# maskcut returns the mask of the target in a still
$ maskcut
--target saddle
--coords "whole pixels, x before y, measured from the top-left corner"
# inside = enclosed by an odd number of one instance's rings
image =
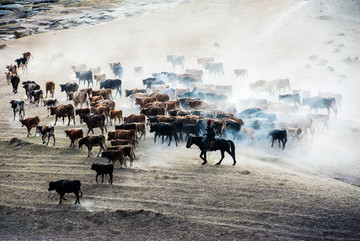
[[[212,149],[216,141],[217,140],[212,140],[214,141],[207,141],[208,144],[210,149]]]

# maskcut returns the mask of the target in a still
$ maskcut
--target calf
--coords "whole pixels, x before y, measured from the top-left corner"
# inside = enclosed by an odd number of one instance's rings
[[[33,117],[30,117],[23,120],[18,120],[22,123],[22,127],[25,126],[26,126],[27,130],[27,137],[29,137],[31,129],[34,127],[35,127],[39,124],[40,120],[41,119],[37,116]]]
[[[25,114],[25,107],[24,109],[25,104],[23,100],[12,100],[10,101],[11,107],[13,110],[14,116],[13,120],[15,120],[16,111],[17,112],[19,112],[19,120],[22,120],[24,118]]]
[[[102,184],[105,177],[103,176],[108,174],[110,176],[109,181],[110,184],[112,184],[113,178],[113,171],[114,167],[111,163],[111,165],[105,165],[101,164],[93,163],[91,167],[92,170],[96,171],[96,183],[98,183],[98,181],[97,179],[100,174],[102,177]]]
[[[57,99],[51,98],[47,99],[43,99],[43,105],[46,106],[48,114],[47,117],[49,116],[50,111],[50,107],[52,106],[56,106],[58,103]]]
[[[103,150],[105,151],[105,137],[102,135],[95,136],[93,135],[89,135],[91,136],[87,136],[79,140],[79,148],[81,148],[83,144],[84,145],[88,147],[88,157],[90,157],[93,146],[99,146],[99,152],[97,156],[97,158],[100,154],[102,149]]]
[[[20,78],[16,75],[13,75],[11,78],[10,82],[11,82],[13,88],[13,92],[15,95],[18,91],[18,86],[20,82]]]
[[[56,190],[57,193],[60,194],[60,199],[59,204],[61,204],[63,199],[65,200],[64,196],[66,192],[67,193],[74,193],[76,196],[76,200],[74,204],[78,203],[79,204],[80,204],[79,197],[79,192],[81,197],[82,197],[81,186],[81,182],[78,180],[72,180],[74,181],[66,180],[60,180],[55,182],[53,181],[49,182],[49,186],[48,191]]]
[[[110,123],[112,126],[112,119],[114,119],[114,124],[116,124],[116,119],[118,119],[119,123],[119,124],[124,121],[123,118],[123,114],[122,110],[111,110],[110,113]]]
[[[102,157],[106,157],[108,160],[110,164],[111,161],[114,165],[117,159],[118,160],[120,164],[120,168],[122,168],[122,165],[124,161],[124,151],[122,150],[110,150],[102,152]]]
[[[12,78],[12,74],[9,70],[8,72],[5,72],[5,76],[7,81],[8,86],[10,84],[11,76]]]
[[[165,134],[168,138],[169,136],[169,142],[168,146],[170,146],[172,139],[173,135],[175,140],[176,146],[178,145],[177,141],[178,143],[176,132],[176,127],[175,125],[170,123],[160,122],[161,123],[153,124],[150,127],[150,132],[155,132],[154,139],[154,144],[156,141],[156,137],[158,136],[162,136],[162,144],[163,144]]]
[[[17,62],[17,66],[19,69],[21,66],[24,72],[26,70],[27,73],[27,59],[25,57],[21,57],[21,58],[15,60],[16,64]]]
[[[51,98],[54,98],[55,87],[55,83],[51,81],[47,81],[49,82],[46,82],[46,89],[45,87],[46,91],[46,99],[49,91],[50,93]]]
[[[72,99],[75,107],[76,109],[77,107],[77,106],[79,103],[81,108],[82,106],[82,104],[85,103],[87,107],[88,105],[89,107],[88,100],[88,94],[84,91],[80,91],[78,92],[69,92],[68,94],[68,98],[71,102]]]
[[[105,116],[101,115],[102,116],[90,115],[84,115],[80,114],[80,119],[82,119],[87,125],[88,129],[87,136],[91,130],[94,135],[93,127],[94,128],[96,128],[97,127],[101,129],[103,135],[104,130],[104,128],[107,133],[107,129],[105,125]]]
[[[55,121],[54,125],[56,125],[57,119],[61,117],[62,117],[63,121],[63,125],[64,123],[64,118],[67,117],[68,117],[68,126],[70,125],[70,121],[72,117],[75,126],[75,119],[74,110],[74,106],[71,104],[62,104],[58,106],[51,106],[50,109],[50,115],[55,115]]]
[[[106,80],[106,74],[94,74],[94,78],[96,81],[96,83],[100,83],[99,84],[104,81]]]
[[[274,141],[277,140],[278,140],[279,145],[279,149],[281,146],[281,141],[283,145],[282,150],[284,150],[286,142],[287,142],[287,132],[286,130],[274,129],[269,132],[269,134],[272,138],[272,143],[271,147],[273,147]]]
[[[83,134],[83,129],[71,129],[63,131],[65,132],[67,137],[71,140],[70,147],[71,149],[71,147],[75,148],[75,141],[81,138],[83,138],[84,132]]]
[[[30,103],[36,104],[36,106],[38,106],[40,102],[42,105],[43,99],[43,91],[41,90],[36,90],[32,92],[31,91],[30,98]],[[33,102],[32,100],[33,97]],[[41,99],[41,103],[40,101]]]
[[[14,75],[18,75],[18,71],[17,73],[18,68],[17,65],[13,64],[15,65],[7,65],[6,67],[11,74]]]
[[[36,126],[35,136],[39,132],[42,138],[43,144],[45,143],[45,139],[47,136],[47,141],[46,145],[48,145],[51,136],[52,138],[53,136],[53,146],[55,146],[55,141],[54,126],[49,126],[45,125],[41,126]]]

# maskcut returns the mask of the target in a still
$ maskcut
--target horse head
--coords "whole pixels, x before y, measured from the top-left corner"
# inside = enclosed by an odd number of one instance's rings
[[[192,136],[189,136],[187,141],[186,148],[190,148],[193,143],[192,138]]]

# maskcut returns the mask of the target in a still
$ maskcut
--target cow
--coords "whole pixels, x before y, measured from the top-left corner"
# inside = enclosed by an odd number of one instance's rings
[[[134,146],[131,144],[128,144],[124,145],[118,145],[107,147],[107,151],[114,150],[123,151],[123,155],[124,157],[126,156],[130,158],[130,167],[131,167],[135,158],[134,150]],[[123,158],[124,164],[126,167],[126,162]]]
[[[27,63],[29,63],[30,58],[31,56],[33,58],[32,54],[29,52],[24,52],[23,54],[22,52],[23,58],[25,58]]]
[[[108,138],[107,140],[123,139],[128,139],[132,140],[132,141],[136,139],[136,130],[132,129],[124,130],[125,129],[121,129],[119,130],[113,131],[109,131],[108,134]],[[133,141],[132,143],[134,143]]]
[[[98,181],[97,179],[100,174],[102,177],[102,184],[104,180],[104,175],[110,175],[108,183],[112,184],[113,180],[113,172],[114,166],[112,164],[108,165],[99,164],[97,163],[93,163],[91,166],[91,170],[97,171],[96,172],[96,183],[98,183]]]
[[[186,116],[192,114],[188,111],[187,111],[179,109],[171,109],[173,110],[168,110],[168,114],[171,116]]]
[[[108,163],[110,163],[110,162],[114,165],[116,161],[117,160],[118,160],[120,164],[120,167],[121,169],[124,162],[124,151],[122,150],[106,150],[108,151],[103,151],[101,154],[101,156],[106,158],[108,159]]]
[[[79,85],[77,83],[73,82],[69,82],[65,84],[60,84],[61,92],[64,92],[65,90],[66,93],[73,92],[77,91],[79,89]],[[67,99],[68,101],[68,97],[67,95]]]
[[[139,104],[141,108],[145,108],[146,104],[155,102],[156,101],[158,100],[154,97],[137,97],[136,100],[135,104],[137,104],[135,105]]]
[[[43,102],[43,92],[40,88],[40,90],[33,90],[35,91],[31,92],[30,97],[30,103],[36,104],[37,107],[41,102],[40,106]],[[34,99],[32,102],[32,98]]]
[[[92,148],[95,146],[99,146],[99,152],[97,156],[97,158],[100,154],[102,149],[104,151],[106,150],[104,146],[106,146],[105,143],[105,137],[102,135],[89,135],[91,136],[87,136],[79,140],[79,148],[82,148],[83,144],[84,145],[88,147],[88,157],[90,157]]]
[[[104,131],[104,128],[107,133],[107,129],[105,125],[105,116],[103,115],[98,116],[96,115],[86,115],[80,114],[80,119],[86,123],[88,128],[87,137],[91,130],[93,134],[94,133],[93,128],[95,128],[97,127],[101,129],[102,135]]]
[[[15,119],[16,112],[19,112],[19,120],[22,120],[25,116],[25,102],[22,100],[12,100],[10,101],[11,107],[13,110],[14,115],[13,122]]]
[[[75,121],[75,114],[74,106],[71,104],[60,104],[62,105],[55,106],[51,106],[50,109],[50,115],[55,115],[55,121],[54,125],[56,125],[57,121],[58,118],[62,117],[63,123],[64,125],[64,118],[67,117],[68,117],[68,127],[70,124],[71,117],[73,120],[74,125],[76,124]]]
[[[274,91],[276,91],[281,92],[279,91],[284,90],[284,93],[287,89],[289,91],[291,90],[290,85],[290,80],[288,79],[274,79],[276,80],[272,80],[272,81],[274,85]]]
[[[53,98],[48,98],[50,99],[43,99],[43,106],[47,108],[48,115],[46,116],[49,117],[50,107],[52,106],[56,106],[58,103],[57,99]]]
[[[226,95],[232,95],[233,91],[232,85],[215,85],[215,91],[219,92]]]
[[[84,71],[88,69],[88,66],[85,64],[80,64],[76,65],[71,65],[71,69],[75,72]]]
[[[108,124],[110,115],[110,110],[109,106],[105,105],[97,105],[93,108],[91,108],[91,112],[95,115],[99,116],[103,115],[105,117],[106,121],[106,125]]]
[[[196,77],[201,79],[203,76],[203,70],[193,69],[185,69],[185,74],[192,74],[190,75],[196,76]]]
[[[208,71],[208,76],[211,77],[209,76],[213,75],[215,79],[217,75],[219,79],[220,78],[223,78],[224,74],[223,65],[223,63],[206,63],[205,66],[205,71]]]
[[[106,74],[94,74],[94,79],[95,79],[97,84],[99,84],[104,81],[106,80]]]
[[[34,127],[35,127],[39,124],[40,120],[41,119],[37,116],[33,117],[30,117],[22,120],[18,120],[22,123],[22,127],[25,126],[26,126],[27,130],[27,137],[29,137],[31,129]]]
[[[149,116],[164,115],[165,115],[166,109],[164,108],[153,106],[150,107],[141,109],[140,113],[145,115],[149,117]]]
[[[247,80],[248,78],[248,73],[247,69],[234,69],[235,81],[239,78],[241,80]]]
[[[163,85],[167,84],[163,81],[162,80],[158,80],[155,78],[149,77],[151,78],[144,79],[142,80],[143,84],[144,85],[146,86],[146,90],[149,90],[150,91],[152,86],[155,85]]]
[[[114,78],[118,78],[121,79],[122,77],[123,72],[123,68],[120,62],[116,62],[118,63],[110,63],[109,66],[110,64],[110,69],[111,69],[114,75]]]
[[[16,75],[13,75],[10,80],[10,81],[12,85],[13,91],[12,91],[15,95],[18,91],[18,86],[20,82],[20,78]]]
[[[124,123],[140,122],[145,123],[146,123],[146,116],[142,114],[130,114],[129,116],[125,117],[124,118]]]
[[[7,65],[6,67],[11,74],[14,75],[18,75],[18,70],[17,72],[18,68],[17,65]]]
[[[174,70],[177,65],[181,67],[182,71],[184,68],[184,59],[185,59],[183,55],[167,55],[167,62],[169,62],[173,65]]]
[[[202,65],[202,68],[205,69],[206,64],[209,63],[213,63],[215,61],[213,57],[200,57],[202,58],[197,58],[197,63]]]
[[[313,96],[315,97],[304,98],[302,102],[302,105],[307,105],[309,106],[309,110],[311,113],[311,110],[315,109],[317,113],[318,109],[326,108],[328,113],[330,115],[331,112],[330,109],[333,110],[335,117],[337,116],[337,110],[336,99],[333,97],[328,98],[319,96]]]
[[[90,104],[91,103],[96,103],[102,100],[104,100],[104,97],[102,96],[92,96],[94,97],[89,97]]]
[[[187,124],[183,126],[183,132],[186,136],[185,140],[186,138],[187,140],[189,136],[192,135],[196,136],[196,137],[200,136],[200,126],[197,124]]]
[[[169,142],[168,146],[170,146],[172,139],[173,136],[177,147],[178,143],[176,131],[176,127],[174,124],[170,123],[161,122],[159,123],[158,123],[150,125],[150,133],[155,132],[154,137],[154,144],[156,141],[156,137],[158,136],[162,136],[162,145],[164,142],[164,136],[166,136],[169,138]]]
[[[180,108],[180,101],[178,100],[170,100],[166,102],[165,103],[167,107],[167,111],[176,109]]]
[[[79,86],[81,81],[84,81],[84,85],[86,80],[88,84],[89,85],[87,85],[89,88],[90,82],[93,87],[93,74],[91,70],[86,70],[84,71],[76,71],[75,74],[77,79],[78,77],[79,81]]]
[[[23,70],[24,73],[26,69],[26,72],[28,72],[27,67],[27,59],[23,57],[20,58],[15,60],[16,64],[17,62],[17,67],[20,68],[20,66]]]
[[[274,141],[277,140],[278,140],[279,146],[280,149],[281,147],[281,143],[283,144],[282,149],[283,150],[284,150],[286,142],[287,142],[287,132],[286,130],[274,129],[269,132],[269,134],[272,138],[272,143],[271,147],[273,147]]]
[[[330,116],[329,114],[307,114],[307,117],[311,118],[314,122],[314,125],[316,125],[317,129],[319,124],[323,124],[323,129],[327,129],[325,130],[329,131],[330,127],[329,128]]]
[[[114,139],[116,140],[112,140],[110,141],[111,145],[111,146],[124,145],[132,144],[132,140],[128,139]],[[134,148],[135,150],[135,145]]]
[[[91,104],[91,106],[96,107],[99,105],[102,105],[107,106],[111,109],[109,110],[114,110],[115,108],[115,102],[111,100],[101,100],[96,104],[97,105]]]
[[[31,93],[36,90],[40,90],[41,89],[40,85],[39,85],[35,83],[37,82],[29,80],[27,81],[23,81],[22,83],[23,87],[25,90],[26,95],[30,100],[31,96]]]
[[[110,89],[101,89],[99,90],[92,90],[92,94],[93,98],[95,96],[101,96],[106,100],[111,100],[112,98],[112,90]]]
[[[230,119],[225,119],[225,126],[224,131],[225,135],[229,135],[232,134],[233,138],[234,139],[238,139],[238,141],[241,137],[241,128],[243,124],[242,120],[240,123],[232,120]]]
[[[202,109],[207,109],[209,106],[210,105],[206,102],[201,100],[190,100],[187,102],[189,109],[195,110]]]
[[[119,124],[124,121],[123,118],[123,111],[121,110],[110,110],[110,123],[112,126],[112,121],[114,118],[114,124],[116,124],[116,119],[118,119],[119,123]]]
[[[278,97],[279,101],[282,101],[287,103],[292,104],[295,106],[297,106],[297,104],[300,108],[301,104],[301,99],[299,94],[297,93],[295,94],[289,94],[279,95]]]
[[[100,83],[100,89],[109,89],[116,90],[114,98],[116,97],[117,93],[119,93],[120,97],[122,96],[122,92],[121,87],[122,81],[119,79],[108,79]]]
[[[342,103],[342,95],[337,93],[332,92],[328,92],[318,91],[318,95],[322,97],[331,98],[335,98],[337,106],[338,108],[339,106],[339,111],[341,111]]]
[[[139,65],[137,66],[135,66],[134,69],[135,78],[140,77],[138,76],[142,77],[144,74],[144,70],[143,66]]]
[[[45,87],[46,91],[46,97],[44,98],[47,98],[48,94],[49,91],[50,93],[51,98],[54,98],[55,87],[55,83],[51,81],[47,81],[49,82],[46,82],[46,89]]]
[[[90,108],[80,108],[75,110],[75,115],[79,115],[80,118],[80,114],[85,115],[90,115]],[[80,123],[82,124],[83,122],[81,118],[80,119]]]
[[[74,104],[74,106],[76,109],[79,103],[81,108],[82,106],[82,104],[85,103],[87,107],[88,105],[89,107],[88,100],[88,94],[86,92],[82,91],[77,91],[79,92],[69,92],[68,94],[68,98],[70,102],[72,100]]]
[[[60,199],[59,204],[63,203],[62,202],[62,199],[66,200],[64,197],[65,193],[74,193],[76,197],[75,205],[76,203],[80,204],[79,198],[79,194],[80,192],[80,197],[82,197],[81,186],[81,182],[78,180],[72,180],[74,181],[66,180],[60,180],[58,181],[50,181],[48,191],[56,190],[56,192],[60,195]]]
[[[55,139],[54,126],[43,125],[44,126],[37,125],[39,126],[36,126],[35,136],[39,132],[42,138],[43,144],[45,143],[45,139],[47,136],[47,140],[46,145],[48,145],[51,136],[52,138],[53,136],[53,146],[55,146]]]
[[[125,92],[125,97],[129,97],[131,95],[138,93],[146,93],[146,89],[140,89],[134,88],[136,89],[126,89]]]
[[[271,98],[273,98],[274,94],[274,82],[270,81],[263,80],[259,80],[252,83],[249,83],[249,89],[250,91],[254,91],[258,94],[260,92],[264,92],[268,93]]]
[[[71,149],[71,147],[75,148],[75,141],[81,138],[83,138],[84,132],[83,134],[83,129],[69,129],[64,131],[67,137],[71,140],[70,147]]]

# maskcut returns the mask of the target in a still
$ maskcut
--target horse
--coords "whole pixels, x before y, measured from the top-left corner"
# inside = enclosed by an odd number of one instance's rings
[[[220,150],[221,152],[221,158],[219,162],[215,164],[219,166],[224,158],[224,155],[225,151],[230,154],[233,159],[233,165],[234,167],[236,163],[235,156],[235,146],[233,142],[234,141],[222,139],[217,139],[214,144],[210,151],[215,151]],[[198,137],[190,136],[187,141],[186,147],[189,148],[194,144],[198,146],[201,151],[200,156],[200,157],[203,161],[202,165],[206,164],[207,163],[206,156],[206,148],[203,142],[203,138],[202,137]]]

